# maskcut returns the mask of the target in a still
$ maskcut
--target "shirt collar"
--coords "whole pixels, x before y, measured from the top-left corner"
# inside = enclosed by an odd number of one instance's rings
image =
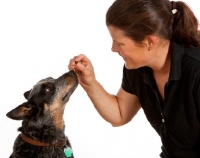
[[[171,54],[171,64],[170,68],[169,81],[175,80],[179,80],[181,76],[181,61],[184,54],[184,47],[180,45],[175,42],[171,42],[170,45],[169,51]],[[143,68],[139,68],[138,70],[144,77],[144,81],[148,83],[148,82],[150,83],[151,82],[153,77],[152,70],[151,68],[147,67],[141,67]]]

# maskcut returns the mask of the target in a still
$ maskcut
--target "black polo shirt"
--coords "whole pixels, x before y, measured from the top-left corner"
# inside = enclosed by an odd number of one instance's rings
[[[129,93],[134,94],[138,97],[142,108],[148,120],[152,126],[160,136],[163,144],[163,148],[168,154],[170,158],[200,158],[200,48],[188,48],[181,46],[174,42],[170,43],[171,60],[171,64],[170,73],[168,81],[165,85],[164,91],[165,95],[165,100],[162,99],[157,87],[151,68],[147,67],[143,67],[138,69],[127,69],[124,67],[123,71],[122,88]]]

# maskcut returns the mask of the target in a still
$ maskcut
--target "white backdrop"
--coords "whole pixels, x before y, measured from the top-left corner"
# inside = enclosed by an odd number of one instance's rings
[[[1,157],[8,158],[12,151],[13,142],[18,134],[17,128],[21,126],[21,121],[15,121],[5,117],[6,113],[20,104],[25,101],[23,93],[31,88],[39,80],[50,76],[55,78],[68,71],[68,63],[70,58],[81,53],[86,54],[91,60],[94,66],[97,78],[108,92],[115,94],[120,87],[122,75],[123,60],[116,54],[111,52],[111,45],[112,41],[105,25],[105,15],[108,8],[114,0],[60,0],[56,1],[48,0],[0,0],[0,71],[1,75],[0,80],[0,96],[1,100],[0,127],[0,141]],[[113,127],[101,118],[94,108],[83,89],[79,86],[72,96],[66,107],[65,116],[66,130],[66,134],[69,138],[73,147],[75,158],[119,158],[123,157],[128,158],[154,158],[159,157],[161,143],[159,138],[154,130],[147,121],[141,109],[137,116],[129,123],[121,127]],[[186,0],[200,20],[200,12],[198,7],[200,2],[196,0]]]

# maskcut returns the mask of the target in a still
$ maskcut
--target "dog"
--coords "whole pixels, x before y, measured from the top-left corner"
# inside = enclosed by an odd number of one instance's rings
[[[24,93],[24,97],[28,100],[7,113],[6,116],[12,119],[17,120],[23,120],[22,125],[18,130],[20,133],[14,142],[13,151],[9,158],[74,158],[70,143],[64,132],[65,128],[63,116],[66,103],[67,103],[72,93],[74,92],[78,85],[78,79],[76,73],[72,70],[55,79],[49,77],[41,80],[30,90]]]

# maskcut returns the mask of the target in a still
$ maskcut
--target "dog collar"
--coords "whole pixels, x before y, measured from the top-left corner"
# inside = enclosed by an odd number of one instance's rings
[[[22,133],[21,134],[21,138],[28,143],[29,143],[33,145],[40,146],[47,146],[45,147],[50,146],[62,147],[67,145],[67,138],[59,140],[58,142],[53,144],[42,142],[38,140],[32,139],[26,136]]]

